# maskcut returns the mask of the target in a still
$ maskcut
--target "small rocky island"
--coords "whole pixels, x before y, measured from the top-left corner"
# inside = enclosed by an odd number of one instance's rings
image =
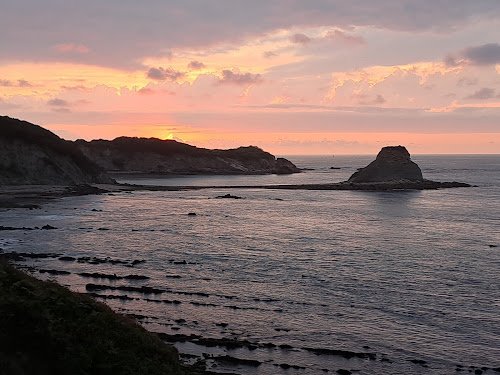
[[[347,185],[355,190],[380,190],[403,189],[414,189],[418,190],[457,187],[470,187],[471,185],[465,183],[455,182],[437,182],[424,179],[420,168],[416,163],[411,160],[410,155],[405,147],[400,145],[383,147],[377,156],[375,160],[365,167],[361,168],[350,177],[346,182],[340,184]]]
[[[359,190],[376,191],[399,190],[421,190],[445,188],[468,187],[472,186],[468,184],[459,182],[441,182],[428,180],[424,179],[420,168],[416,163],[411,160],[409,152],[404,146],[388,146],[382,148],[375,160],[365,167],[359,169],[346,181],[328,184],[277,185],[273,186],[261,186],[261,188],[293,189],[314,190]]]
[[[67,141],[39,126],[5,116],[0,117],[0,205],[12,205],[7,196],[20,193],[6,190],[14,185],[41,185],[78,186],[59,192],[52,192],[49,196],[92,194],[104,191],[88,184],[97,184],[106,190],[176,190],[209,188],[215,186],[128,186],[117,184],[109,173],[148,174],[168,175],[183,174],[290,174],[302,171],[285,158],[278,158],[254,146],[225,150],[200,148],[171,140],[162,140],[154,138],[140,138],[120,137],[112,141],[103,140],[85,141]],[[424,179],[419,166],[411,160],[409,152],[402,146],[389,146],[383,148],[372,163],[354,173],[347,181],[325,184],[280,185],[221,187],[226,189],[237,188],[328,190],[357,190],[432,189],[471,186],[461,182],[437,182]],[[32,196],[41,193],[34,190],[29,192]],[[20,199],[26,200],[28,194],[24,192]]]
[[[410,155],[406,148],[402,146],[388,146],[382,148],[375,160],[365,167],[360,169],[349,178],[347,182],[358,183],[375,183],[395,181],[408,181],[419,182],[424,181],[421,169],[416,163],[411,160]]]

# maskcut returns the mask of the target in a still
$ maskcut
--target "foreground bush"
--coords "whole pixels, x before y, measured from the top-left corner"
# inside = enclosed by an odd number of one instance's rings
[[[40,281],[19,271],[0,259],[0,375],[61,374],[97,374],[129,375],[183,374],[178,361],[178,353],[174,347],[166,345],[158,338],[127,318],[115,313],[105,305],[94,301],[90,296],[74,293],[56,283]]]

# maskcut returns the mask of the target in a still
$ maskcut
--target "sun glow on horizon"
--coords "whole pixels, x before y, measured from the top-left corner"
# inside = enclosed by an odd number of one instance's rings
[[[61,24],[44,35],[44,43],[34,38],[15,43],[14,39],[24,37],[20,29],[4,44],[12,49],[0,60],[0,113],[45,126],[67,139],[112,139],[120,136],[149,137],[174,140],[207,148],[232,148],[253,143],[278,154],[331,153],[372,153],[385,143],[402,143],[411,145],[421,153],[500,153],[500,101],[500,46],[497,41],[499,20],[483,19],[473,24],[457,17],[454,27],[446,32],[419,24],[397,28],[391,18],[387,25],[363,21],[361,1],[354,18],[335,13],[335,21],[324,18],[305,24],[303,14],[289,13],[290,19],[269,19],[257,29],[245,22],[212,24],[208,21],[189,26],[178,35],[180,29],[167,22],[148,24],[157,34],[133,32],[125,28],[116,33],[101,33],[99,40],[84,37],[86,31],[72,32],[79,24]],[[133,42],[125,46],[120,44],[125,36]],[[187,17],[194,9],[187,7],[183,15]],[[68,34],[61,38],[59,26]],[[408,9],[391,9],[407,14]],[[230,12],[240,8],[236,6],[225,9]],[[278,13],[290,11],[286,5]],[[307,16],[313,20],[317,15],[313,12]],[[164,17],[177,17],[166,12]]]

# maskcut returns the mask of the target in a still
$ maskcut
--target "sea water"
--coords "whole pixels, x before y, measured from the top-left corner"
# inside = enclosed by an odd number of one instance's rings
[[[165,192],[137,191],[60,199],[43,206],[41,210],[16,209],[0,212],[0,226],[37,227],[49,224],[59,229],[39,231],[1,231],[0,246],[5,251],[56,253],[77,258],[94,257],[126,261],[122,263],[67,262],[55,258],[28,260],[21,264],[72,272],[55,278],[72,289],[85,293],[87,284],[151,286],[165,290],[160,296],[110,290],[99,293],[110,295],[127,295],[134,300],[105,300],[116,311],[142,315],[140,322],[150,331],[275,344],[251,350],[200,346],[190,342],[176,344],[181,352],[259,360],[260,366],[230,365],[208,360],[211,370],[247,374],[307,374],[334,373],[341,368],[360,374],[454,374],[458,370],[492,373],[500,364],[500,155],[467,155],[413,156],[428,180],[469,182],[476,187],[418,191],[321,191],[236,188],[228,190],[222,186],[240,186],[339,182],[348,178],[356,169],[370,163],[372,156],[334,156],[289,156],[305,172],[286,176],[183,176],[164,178],[122,178],[121,182],[158,185],[215,186],[219,188]],[[146,281],[113,281],[80,277],[81,271],[120,275],[137,274],[151,277]],[[343,350],[356,353],[374,353],[377,359],[347,358],[331,354],[318,355],[304,348]],[[216,197],[229,193],[243,199],[220,199]],[[131,260],[145,261],[131,267]]]

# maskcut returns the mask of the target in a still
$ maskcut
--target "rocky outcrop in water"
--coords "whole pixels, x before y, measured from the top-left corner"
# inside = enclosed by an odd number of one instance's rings
[[[49,131],[37,125],[0,115],[0,184],[5,185],[35,184],[46,185],[67,185],[91,183],[115,183],[101,168],[84,156],[80,150],[71,141],[66,141]]]
[[[402,146],[388,146],[382,148],[375,160],[365,167],[357,171],[349,178],[348,182],[357,183],[367,183],[397,181],[423,181],[422,172],[418,165],[411,160],[410,155],[406,148]]]
[[[283,158],[277,158],[269,153],[255,146],[242,147],[226,150],[214,150],[199,148],[172,140],[162,140],[154,138],[140,138],[120,137],[112,141],[102,140],[96,140],[89,142],[79,140],[75,142],[83,153],[94,162],[106,170],[112,172],[141,173],[168,174],[286,174],[301,172],[294,164]]]

